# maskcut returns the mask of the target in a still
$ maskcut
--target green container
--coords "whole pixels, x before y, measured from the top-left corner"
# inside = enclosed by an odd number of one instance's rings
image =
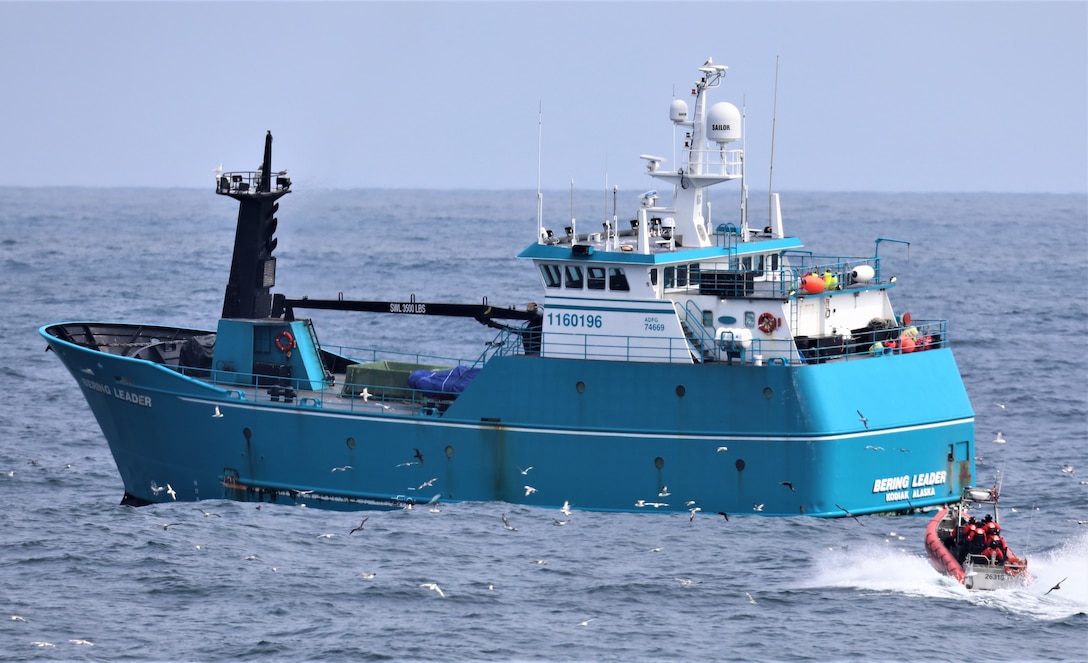
[[[447,369],[447,366],[441,366],[388,361],[380,361],[362,364],[354,364],[347,367],[344,386],[342,391],[343,395],[361,396],[365,387],[372,399],[410,399],[412,392],[408,386],[408,377],[413,371],[420,370],[438,371]]]

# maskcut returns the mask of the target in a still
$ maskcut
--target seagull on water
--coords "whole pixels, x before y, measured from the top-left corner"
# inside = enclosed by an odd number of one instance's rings
[[[176,493],[176,492],[168,482],[166,489],[167,492],[171,497],[175,502],[177,500]]]
[[[509,522],[505,513],[501,515],[502,521],[505,529],[509,531],[516,531],[517,528],[513,527]]]
[[[419,585],[421,588],[425,588],[437,592],[440,597],[445,598],[445,595],[441,588],[435,583],[424,583]]]
[[[1067,473],[1070,474],[1074,473],[1074,468],[1073,466],[1069,464],[1064,464],[1066,465],[1062,465],[1061,470],[1063,473]]]
[[[70,639],[68,642],[75,645],[90,646],[94,646],[93,642],[83,639]]]
[[[362,579],[367,580],[373,579],[376,575],[376,572],[362,572],[356,575]]]
[[[1005,444],[1006,440],[1003,436],[1002,432],[999,431],[996,435],[995,440],[994,438],[993,443],[1000,444]]]
[[[537,489],[531,486],[527,485],[525,487],[524,485],[525,491],[525,496],[528,496],[538,491],[537,490]]]
[[[588,627],[589,623],[598,618],[590,618],[583,621],[578,624],[579,627]]]
[[[12,615],[10,618],[11,621],[16,621],[25,623],[29,622],[24,618],[18,615]]]
[[[565,520],[561,521],[557,519],[553,518],[553,525],[559,526],[563,526],[567,525],[570,521],[569,520]]]
[[[322,539],[322,538],[326,539],[330,539],[334,537],[335,535],[331,533],[325,533],[317,535],[316,534],[315,538]]]
[[[866,430],[867,429],[869,428],[868,419],[860,412],[860,410],[856,410],[857,413],[860,421],[862,422]]]
[[[182,523],[166,523],[162,524],[163,531],[165,531],[174,526],[180,525]]]
[[[205,517],[222,517],[220,514],[206,511],[198,507],[194,507],[194,510],[200,511]]]
[[[359,525],[351,530],[350,529],[349,535],[353,534],[358,531],[362,531],[366,522],[369,518],[369,516],[364,517]]]

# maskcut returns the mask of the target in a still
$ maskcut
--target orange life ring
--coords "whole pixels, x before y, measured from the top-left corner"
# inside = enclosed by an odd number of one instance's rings
[[[758,319],[758,328],[763,332],[770,335],[777,327],[777,321],[774,315],[769,312],[762,312]]]
[[[289,352],[297,346],[296,342],[291,332],[287,330],[283,330],[275,337],[275,346],[282,352]]]

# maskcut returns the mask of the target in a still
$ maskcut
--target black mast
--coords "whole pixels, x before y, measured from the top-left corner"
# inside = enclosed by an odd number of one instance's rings
[[[224,298],[222,318],[266,319],[271,316],[272,300],[271,289],[275,283],[275,258],[271,255],[278,242],[274,236],[278,222],[275,214],[279,206],[276,200],[289,192],[291,182],[283,170],[278,174],[273,188],[271,164],[272,136],[270,130],[266,135],[263,160],[260,170],[224,173],[218,179],[216,193],[227,195],[239,201],[239,208],[231,271]]]

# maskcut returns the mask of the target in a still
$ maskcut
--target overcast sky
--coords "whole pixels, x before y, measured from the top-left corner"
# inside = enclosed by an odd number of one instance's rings
[[[631,190],[647,187],[641,153],[672,154],[668,106],[674,95],[687,100],[699,66],[709,57],[731,68],[712,101],[729,100],[746,109],[746,157],[753,188],[766,187],[775,87],[775,61],[780,58],[773,181],[779,190],[1088,192],[1088,3],[801,2],[299,3],[0,3],[0,185],[163,186],[197,187],[210,185],[213,167],[245,171],[258,167],[266,129],[274,132],[276,168],[289,168],[296,186],[533,189],[538,185],[538,109],[543,109],[542,181],[544,189],[600,189],[606,181]]]

